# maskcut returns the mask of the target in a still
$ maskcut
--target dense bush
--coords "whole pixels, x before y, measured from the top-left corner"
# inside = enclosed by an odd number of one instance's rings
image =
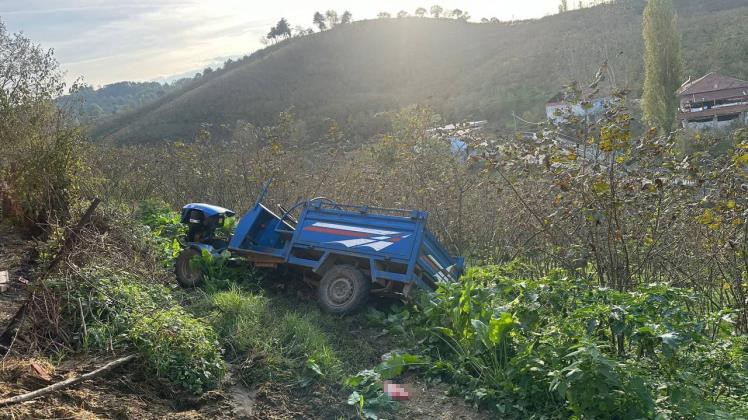
[[[143,365],[157,376],[168,379],[178,387],[191,392],[200,392],[217,386],[224,372],[221,348],[212,329],[183,310],[166,286],[147,282],[123,270],[91,265],[74,274],[59,274],[45,280],[45,287],[59,294],[63,309],[61,315],[69,325],[64,329],[75,331],[79,338],[78,343],[84,351],[120,351],[135,348],[143,359]]]
[[[127,335],[146,362],[146,366],[158,376],[165,378],[184,389],[197,393],[214,388],[219,384],[225,370],[217,336],[210,327],[186,313],[181,307],[174,306],[169,309],[156,311],[151,315],[142,317],[136,321]]]
[[[556,417],[619,418],[729,416],[748,415],[746,338],[730,335],[732,318],[718,314],[705,319],[692,311],[692,291],[659,284],[643,286],[629,292],[621,292],[597,286],[584,279],[567,277],[558,272],[536,280],[513,278],[504,266],[487,266],[471,268],[461,282],[440,287],[435,297],[425,297],[417,308],[383,319],[421,346],[412,349],[433,357],[435,361],[428,373],[456,385],[456,390],[479,404],[492,407],[505,416],[525,417],[540,413]]]

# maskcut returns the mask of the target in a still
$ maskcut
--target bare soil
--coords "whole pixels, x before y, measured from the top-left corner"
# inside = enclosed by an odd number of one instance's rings
[[[143,378],[136,367],[130,366],[110,372],[106,375],[67,389],[56,392],[25,403],[0,408],[0,419],[62,418],[89,419],[145,419],[154,418],[181,419],[236,418],[225,392],[221,390],[211,391],[199,397],[172,393],[164,384]],[[24,359],[10,357],[0,364],[0,399],[28,392],[65,379],[72,375],[79,375],[104,364],[105,360],[84,359],[67,361],[55,368],[48,361],[30,358]],[[31,363],[42,366],[48,375],[49,380],[43,378]]]
[[[414,393],[410,399],[402,402],[396,418],[409,419],[432,419],[437,420],[470,419],[480,420],[495,418],[485,412],[479,411],[469,405],[463,400],[448,394],[448,387],[443,384],[430,385],[416,376],[410,376],[403,379],[402,382],[410,385]]]

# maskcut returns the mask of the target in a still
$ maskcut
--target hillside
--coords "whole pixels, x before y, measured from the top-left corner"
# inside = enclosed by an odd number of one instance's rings
[[[124,113],[154,102],[179,86],[177,83],[170,84],[163,84],[155,82],[128,82],[113,83],[96,89],[90,86],[86,86],[69,95],[64,95],[56,100],[59,105],[71,111],[74,116],[85,122],[100,121],[118,114]]]
[[[266,125],[279,112],[290,107],[298,117],[306,122],[306,132],[310,139],[323,131],[325,118],[334,118],[351,137],[366,138],[386,128],[385,121],[375,115],[414,103],[428,104],[448,119],[487,119],[499,127],[510,124],[512,112],[530,118],[542,118],[542,104],[563,84],[571,80],[588,80],[601,62],[607,58],[614,72],[616,85],[631,87],[637,94],[641,86],[642,66],[641,15],[645,1],[633,0],[574,11],[537,20],[509,23],[468,23],[454,20],[409,18],[362,21],[298,39],[288,40],[254,54],[137,110],[99,125],[94,134],[127,143],[152,142],[167,138],[191,138],[202,123],[231,126],[237,120]],[[721,0],[706,2],[682,0],[677,2],[687,75],[698,75],[714,69],[742,78],[748,77],[748,47],[744,41],[747,37],[748,0]]]

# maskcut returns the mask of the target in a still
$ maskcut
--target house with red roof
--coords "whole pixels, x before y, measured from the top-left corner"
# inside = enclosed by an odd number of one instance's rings
[[[676,92],[680,101],[678,113],[678,119],[682,127],[697,130],[705,130],[709,129],[720,130],[730,129],[735,126],[748,124],[748,82],[735,78],[712,72],[697,79],[686,81]]]

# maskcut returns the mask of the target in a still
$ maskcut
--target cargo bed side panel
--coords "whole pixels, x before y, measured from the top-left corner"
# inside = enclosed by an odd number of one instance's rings
[[[295,243],[365,255],[388,258],[394,260],[409,261],[415,246],[416,234],[419,224],[419,220],[402,217],[398,217],[368,214],[359,215],[347,212],[337,212],[329,210],[308,210],[301,221],[294,239]]]
[[[426,231],[424,237],[417,263],[420,269],[435,282],[453,282],[459,276],[459,272],[462,268],[461,263],[458,259],[452,257],[447,251],[442,248],[437,240],[430,232]]]

